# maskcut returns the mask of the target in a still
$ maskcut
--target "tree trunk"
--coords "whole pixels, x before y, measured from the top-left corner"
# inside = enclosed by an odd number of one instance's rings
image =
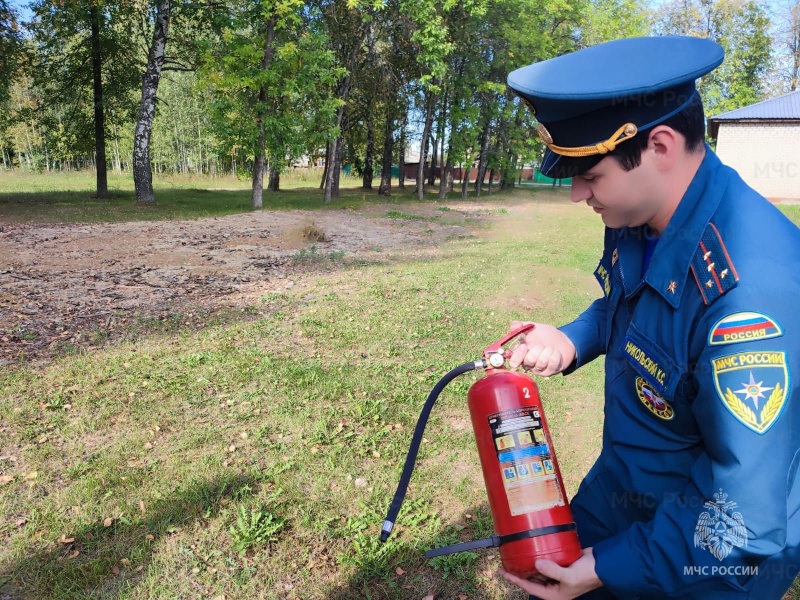
[[[461,188],[461,198],[466,199],[471,170],[472,166],[472,162],[471,158],[468,152],[465,157],[464,166],[464,171],[462,175]]]
[[[144,203],[154,203],[155,199],[152,182],[152,172],[150,158],[150,141],[155,111],[156,96],[165,57],[165,49],[167,44],[171,12],[171,0],[160,0],[158,4],[152,41],[146,70],[142,78],[142,92],[138,118],[134,135],[133,174],[137,202]]]
[[[453,181],[452,174],[453,166],[449,157],[448,158],[442,170],[440,181],[438,198],[442,199],[446,198],[447,192],[452,190]]]
[[[265,165],[264,153],[256,153],[254,159],[252,175],[251,196],[251,208],[254,210],[261,210],[263,207],[263,184]],[[259,145],[264,139],[264,135],[263,131],[259,131]]]
[[[343,120],[345,107],[343,104],[337,111],[336,128],[339,132],[338,137],[331,141],[330,148],[330,164],[326,165],[327,171],[327,179],[324,200],[325,204],[329,204],[334,197],[339,197],[339,179],[338,175],[341,165],[339,161],[340,153],[340,148],[343,143],[343,139],[341,131],[341,127]]]
[[[254,155],[254,159],[251,200],[253,210],[260,210],[263,206],[263,182],[266,148],[266,133],[263,122],[267,108],[266,104],[267,94],[266,89],[263,85],[259,87],[258,102],[256,113],[256,125],[258,133],[258,140]],[[275,50],[274,45],[276,16],[272,15],[268,23],[265,38],[264,52],[262,58],[261,71],[268,71]]]
[[[440,182],[439,197],[443,199],[443,189],[446,193],[446,188],[448,184],[448,168],[452,171],[452,164],[450,164],[449,157],[446,163],[444,158],[445,148],[446,125],[449,107],[449,90],[446,89],[442,99],[442,104],[437,125],[438,149],[434,151],[434,160],[438,162],[441,161],[440,168]],[[435,166],[430,181],[431,186],[435,183]]]
[[[393,126],[394,122],[393,107],[391,103],[387,103],[386,111],[387,111],[385,124],[383,146],[381,174],[381,180],[378,191],[378,195],[387,196],[391,196],[391,178],[393,147]]]
[[[117,130],[116,125],[113,126],[114,144],[114,168],[115,172],[120,173],[122,172],[122,168],[121,159],[119,148],[119,139],[117,135]]]
[[[339,138],[338,137],[330,142],[329,158],[326,162],[326,178],[324,198],[324,203],[329,205],[333,197],[338,197],[338,188],[335,194],[333,189],[334,181],[333,173],[335,166]]]
[[[405,190],[405,165],[406,143],[406,132],[407,112],[403,106],[403,114],[400,127],[400,133],[398,153],[399,158],[398,161],[399,166],[398,189]]]
[[[368,33],[368,27],[363,27],[359,38],[353,46],[346,65],[349,74],[340,81],[337,91],[342,104],[337,111],[335,127],[338,137],[331,142],[331,163],[328,171],[324,199],[325,204],[329,204],[333,197],[339,197],[339,173],[343,151],[343,133],[341,128],[344,121],[345,110],[352,84],[352,75],[356,70],[358,57],[363,43]]]
[[[342,137],[339,141],[337,147],[336,160],[335,164],[337,167],[334,173],[334,188],[336,192],[336,197],[339,197],[340,180],[342,169],[343,160],[344,152],[344,138]]]
[[[481,196],[481,189],[485,178],[488,161],[490,138],[490,126],[487,120],[481,135],[481,142],[477,175],[475,185],[476,197]]]
[[[453,173],[454,165],[452,159],[451,147],[448,147],[447,154],[447,158],[441,175],[439,191],[439,198],[442,199],[446,198],[446,194],[453,191],[454,178]],[[441,122],[442,140],[442,153],[444,154],[444,127],[446,116],[443,116]],[[452,144],[452,133],[456,128],[451,119],[451,123],[450,130],[451,134],[450,139],[450,144]],[[443,112],[447,114],[446,103]]]
[[[331,143],[327,141],[326,146],[325,159],[322,176],[319,187],[319,189],[324,189],[326,188],[328,168],[330,163],[331,147]]]
[[[438,139],[432,136],[431,137],[431,160],[430,169],[428,175],[427,182],[429,186],[434,186],[436,178],[436,169],[438,165]]]
[[[432,124],[434,107],[436,98],[433,92],[429,90],[427,101],[426,112],[423,131],[420,144],[420,153],[417,174],[416,190],[418,199],[423,201],[424,197],[425,174],[424,171],[427,155],[427,144]]]
[[[102,80],[102,56],[100,42],[101,17],[101,9],[93,1],[90,5],[91,31],[91,47],[93,82],[94,115],[95,133],[96,165],[96,198],[108,198],[106,154],[105,153],[105,131]]]
[[[372,188],[372,182],[374,174],[373,170],[374,154],[374,138],[373,125],[369,115],[372,109],[368,110],[367,135],[367,139],[365,161],[362,180],[362,189],[371,190]]]
[[[504,119],[501,140],[500,155],[506,157],[501,162],[501,166],[499,188],[502,190],[514,188],[516,184],[519,158],[510,139],[510,131],[520,131],[522,126],[523,112],[523,107],[518,104],[511,118]],[[506,101],[508,105],[513,105],[513,96],[509,90],[506,95]]]
[[[272,192],[277,192],[280,188],[280,170],[276,168],[273,164],[269,169],[269,175],[268,190]]]

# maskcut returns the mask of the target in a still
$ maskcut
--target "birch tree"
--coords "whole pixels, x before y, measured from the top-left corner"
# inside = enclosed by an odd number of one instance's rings
[[[146,69],[142,77],[141,99],[134,136],[133,174],[137,203],[155,203],[150,155],[150,141],[155,111],[156,97],[166,54],[166,48],[169,34],[172,6],[172,0],[158,0],[156,5],[153,32]]]

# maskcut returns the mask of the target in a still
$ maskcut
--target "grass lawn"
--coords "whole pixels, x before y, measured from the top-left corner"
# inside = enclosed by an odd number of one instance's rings
[[[0,221],[29,222],[102,222],[180,219],[222,216],[251,210],[250,179],[168,176],[154,177],[155,205],[140,205],[136,203],[132,175],[110,172],[108,176],[109,199],[93,198],[96,186],[93,174],[84,172],[54,174],[0,171]],[[280,192],[263,192],[263,208],[269,210],[356,209],[370,202],[406,203],[414,199],[414,182],[407,183],[405,190],[399,190],[395,179],[391,198],[377,197],[378,179],[373,182],[374,191],[361,190],[361,178],[341,176],[340,198],[333,199],[329,207],[324,205],[323,191],[319,189],[319,170],[309,172],[293,171],[282,177]],[[426,189],[426,197],[435,198],[439,189]]]
[[[465,401],[466,391],[477,375],[466,375],[445,388],[428,426],[410,492],[392,538],[382,546],[377,535],[399,475],[417,415],[429,390],[451,367],[480,357],[481,350],[506,332],[511,319],[533,319],[560,324],[572,319],[600,292],[592,275],[602,243],[602,223],[589,209],[569,204],[564,191],[531,193],[527,190],[492,196],[491,201],[508,203],[488,228],[411,259],[390,255],[380,264],[341,267],[247,308],[248,318],[198,330],[180,328],[88,354],[63,357],[44,367],[25,367],[0,374],[0,597],[45,599],[120,598],[420,599],[432,592],[439,598],[524,598],[495,576],[500,563],[494,550],[424,560],[424,549],[491,534],[491,523]],[[569,377],[538,380],[570,495],[599,451],[602,414],[602,360]],[[228,204],[213,192],[175,190],[160,197],[163,206],[178,206],[183,194],[209,194],[218,200],[157,217],[201,216]],[[54,211],[61,217],[83,202],[53,191],[29,218],[47,222]],[[133,219],[130,213],[84,205],[83,220]],[[302,191],[287,193],[288,204],[311,205],[321,198]],[[0,191],[0,213],[8,210],[16,191]],[[786,208],[796,223],[800,218],[798,207]],[[236,210],[248,210],[244,190],[241,203]]]

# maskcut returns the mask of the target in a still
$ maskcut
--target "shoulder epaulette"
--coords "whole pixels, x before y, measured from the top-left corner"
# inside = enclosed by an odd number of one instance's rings
[[[709,305],[737,285],[739,278],[718,231],[712,223],[708,223],[691,261],[691,268],[705,304]]]

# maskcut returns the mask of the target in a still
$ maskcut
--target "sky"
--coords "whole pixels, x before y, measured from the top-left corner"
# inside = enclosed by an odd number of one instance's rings
[[[32,15],[31,11],[27,7],[30,1],[26,0],[6,0],[8,5],[14,8],[22,21],[29,20]]]

